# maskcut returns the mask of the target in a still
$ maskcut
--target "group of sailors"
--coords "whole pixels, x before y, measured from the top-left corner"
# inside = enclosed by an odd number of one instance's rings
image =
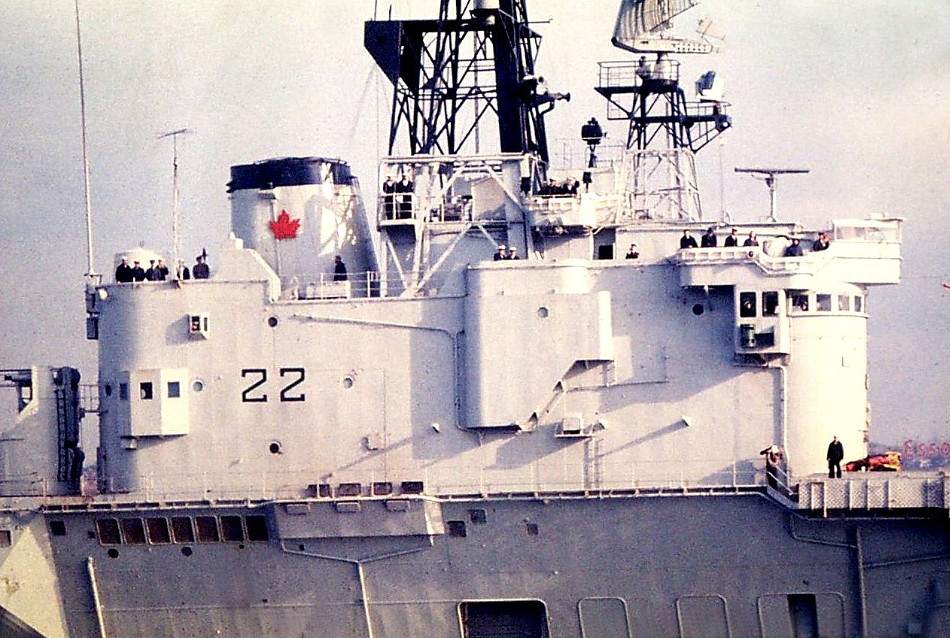
[[[493,257],[493,261],[506,260],[516,260],[520,259],[517,253],[517,249],[515,246],[507,247],[503,244],[498,245],[497,251]]]
[[[701,237],[698,246],[696,240],[691,234],[690,229],[684,229],[680,242],[680,249],[699,248],[714,248],[718,246],[718,239],[715,233],[715,227],[709,227]],[[790,242],[782,251],[781,256],[786,257],[799,257],[804,256],[804,249],[799,238],[783,236],[782,237]],[[817,239],[812,243],[811,252],[817,252],[829,249],[830,241],[826,232],[820,232]],[[731,233],[724,239],[723,247],[739,247],[738,229],[732,228]],[[750,231],[747,237],[742,243],[742,247],[752,247],[760,245],[758,237],[755,231]]]
[[[551,178],[546,185],[540,187],[537,194],[541,196],[576,196],[579,190],[580,182],[574,179],[570,178],[565,179],[563,183],[559,184],[555,179]]]
[[[169,277],[170,271],[163,258],[149,260],[149,269],[142,268],[140,260],[133,259],[133,265],[129,265],[127,257],[123,256],[115,272],[115,283],[131,283],[149,281],[166,281]],[[210,269],[205,260],[204,255],[198,255],[194,267],[190,270],[180,259],[176,275],[176,279],[187,280],[191,279],[193,274],[195,279],[207,279],[210,275]]]
[[[412,196],[414,189],[414,183],[407,175],[403,174],[397,183],[392,176],[388,176],[382,186],[384,211],[386,219],[407,218],[412,217]]]

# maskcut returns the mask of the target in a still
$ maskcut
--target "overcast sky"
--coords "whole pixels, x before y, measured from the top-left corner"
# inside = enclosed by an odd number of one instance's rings
[[[870,291],[873,441],[950,440],[948,389],[950,294],[940,283],[950,280],[950,167],[950,0],[709,0],[692,12],[710,15],[727,34],[727,48],[720,55],[693,57],[685,63],[684,78],[714,68],[725,81],[735,127],[703,152],[700,166],[706,218],[717,219],[724,208],[739,222],[765,218],[769,197],[761,182],[731,172],[734,166],[806,167],[811,174],[785,177],[779,184],[779,215],[817,229],[833,218],[884,212],[905,217],[903,284]],[[96,270],[110,273],[114,252],[141,244],[171,253],[172,146],[158,134],[185,127],[195,131],[180,142],[184,251],[189,262],[205,245],[213,255],[228,231],[229,205],[225,190],[231,165],[274,157],[318,155],[348,160],[369,196],[375,195],[377,160],[384,150],[390,93],[361,44],[364,20],[390,11],[384,0],[134,0],[81,0]],[[86,262],[74,5],[68,0],[0,0],[0,291],[0,369],[37,364],[76,365],[94,379],[94,343],[84,341],[83,280]],[[553,89],[573,93],[548,119],[548,138],[574,137],[591,115],[605,120],[605,106],[594,91],[598,60],[632,59],[609,44],[618,0],[529,1],[529,11],[543,37],[538,67]],[[393,17],[434,16],[437,0],[395,0]],[[723,162],[724,201],[720,201],[720,154]]]

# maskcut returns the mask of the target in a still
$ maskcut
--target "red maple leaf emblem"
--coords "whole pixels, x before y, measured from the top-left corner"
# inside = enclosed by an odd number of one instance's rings
[[[277,240],[291,239],[296,237],[300,224],[300,219],[295,219],[291,220],[289,214],[283,209],[278,216],[276,221],[270,221],[269,224],[274,235]]]

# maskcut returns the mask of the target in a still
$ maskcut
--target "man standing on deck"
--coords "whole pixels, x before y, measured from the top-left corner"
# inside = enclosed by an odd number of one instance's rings
[[[843,445],[835,435],[833,441],[829,444],[826,457],[828,462],[829,472],[829,478],[841,478],[842,474],[840,464],[844,457]]]
[[[210,274],[209,266],[204,261],[204,255],[200,255],[196,257],[196,263],[192,269],[192,273],[195,279],[208,279]]]

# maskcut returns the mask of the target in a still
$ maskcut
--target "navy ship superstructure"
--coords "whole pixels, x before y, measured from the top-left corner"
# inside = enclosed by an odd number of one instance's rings
[[[818,229],[780,220],[724,225],[702,219],[692,155],[733,124],[721,99],[688,100],[671,53],[703,53],[706,45],[653,37],[692,2],[623,1],[615,40],[635,57],[603,66],[599,90],[625,125],[626,145],[616,161],[595,157],[598,124],[584,127],[590,154],[579,167],[557,167],[548,154],[544,115],[567,96],[539,89],[536,34],[523,0],[442,3],[437,20],[368,22],[365,44],[395,88],[390,144],[378,200],[368,204],[346,161],[320,157],[278,158],[231,167],[231,237],[210,251],[211,277],[123,283],[100,281],[87,287],[88,335],[99,343],[96,397],[84,397],[76,369],[36,367],[2,371],[17,398],[15,418],[0,433],[0,626],[12,636],[563,636],[948,636],[948,483],[944,474],[853,474],[827,479],[827,443],[838,436],[851,459],[868,455],[867,325],[873,287],[900,282],[901,218],[840,219]],[[98,414],[97,486],[83,486],[79,430],[84,409]],[[828,249],[785,253],[792,238],[809,248],[822,231],[832,238]],[[681,247],[687,232],[698,238],[712,225],[716,247]],[[733,227],[755,245],[721,245]],[[144,255],[138,249],[118,252],[114,261]],[[499,142],[486,151],[487,129]]]

